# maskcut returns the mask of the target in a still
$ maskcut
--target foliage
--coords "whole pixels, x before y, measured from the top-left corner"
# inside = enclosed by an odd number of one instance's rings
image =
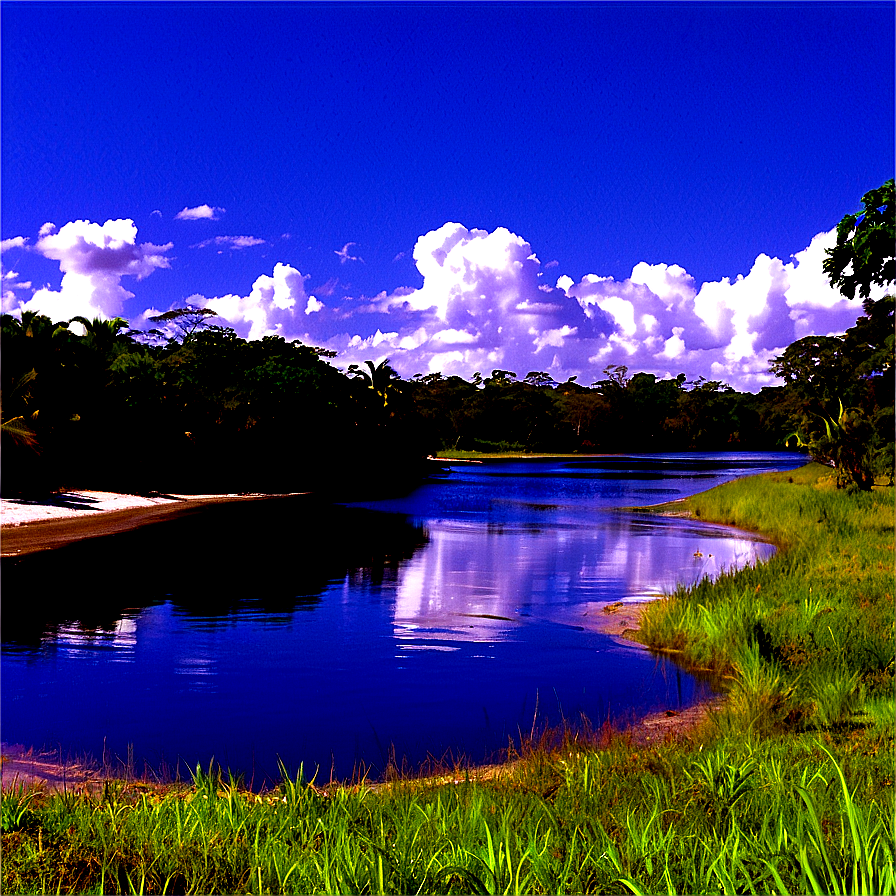
[[[894,382],[894,297],[889,295],[877,300],[870,299],[872,286],[891,286],[896,278],[894,243],[896,237],[896,207],[893,179],[862,196],[863,211],[845,216],[838,225],[836,246],[830,250],[823,266],[831,282],[846,298],[862,297],[864,314],[843,336],[809,336],[795,342],[771,363],[770,369],[786,381],[785,399],[798,444],[807,447],[812,455],[838,468],[838,484],[868,491],[876,476],[886,472],[892,482],[895,466],[893,428]]]
[[[853,484],[863,491],[870,491],[875,481],[874,447],[870,422],[858,408],[844,408],[841,400],[838,418],[818,417],[824,432],[816,429],[806,442],[799,432],[794,434],[798,447],[808,448],[814,458],[829,461],[837,470],[837,486],[841,487]]]
[[[445,378],[438,374],[414,377],[406,391],[412,397],[419,420],[432,451],[496,451],[552,453],[641,452],[695,450],[767,450],[780,448],[787,433],[788,418],[779,409],[780,389],[768,389],[757,395],[739,393],[718,381],[697,380],[689,383],[683,373],[672,379],[658,379],[654,374],[640,373],[629,376],[627,368],[611,365],[591,387],[581,386],[573,379],[557,384],[545,372],[533,371],[520,381],[512,371],[496,370],[484,380],[476,375],[468,382],[458,377]]]
[[[377,416],[358,394],[352,379],[326,363],[326,352],[275,336],[253,341],[242,340],[231,329],[208,324],[209,311],[186,308],[160,315],[158,320],[178,327],[177,338],[147,342],[120,318],[55,322],[34,313],[0,318],[3,343],[3,474],[5,493],[88,486],[123,491],[292,491],[341,483],[344,488],[370,479],[353,461],[363,441],[383,483],[418,475],[426,452],[419,439],[409,437],[400,402]]]
[[[0,432],[14,443],[37,449],[37,441],[36,434],[32,426],[28,424],[28,419],[35,420],[39,412],[35,410],[26,417],[24,413],[17,416],[4,418],[0,424]],[[26,372],[14,383],[8,399],[23,406],[27,405],[31,400],[32,395],[31,384],[36,377],[36,371],[32,369]]]
[[[887,286],[896,280],[896,259],[893,254],[896,241],[896,203],[894,199],[894,179],[889,179],[880,188],[867,192],[862,198],[863,209],[858,213],[845,215],[838,225],[836,245],[829,251],[823,267],[833,285],[849,298],[854,298],[857,291],[862,298],[869,298],[872,285]]]
[[[218,316],[211,308],[201,308],[188,305],[182,308],[173,309],[149,318],[150,322],[163,324],[170,331],[174,334],[173,338],[184,343],[209,326],[208,319]],[[153,331],[154,334],[159,331]]]
[[[611,366],[591,388],[571,380],[558,384],[544,371],[531,371],[520,381],[514,372],[500,369],[467,380],[433,374],[402,381],[387,360],[351,366],[345,375],[327,363],[328,352],[273,336],[247,342],[230,329],[210,323],[213,311],[186,307],[156,317],[177,332],[173,337],[129,331],[125,319],[54,321],[35,313],[0,318],[4,350],[3,385],[4,490],[8,493],[88,486],[123,491],[292,491],[329,484],[349,492],[383,488],[421,476],[425,457],[443,449],[559,453],[779,447],[788,421],[777,410],[775,389],[757,396],[740,394],[718,382],[687,382],[684,373],[669,381]]]

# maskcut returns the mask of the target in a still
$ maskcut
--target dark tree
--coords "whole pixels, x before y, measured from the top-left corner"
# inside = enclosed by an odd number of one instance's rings
[[[868,299],[872,285],[887,286],[896,281],[896,260],[893,255],[896,241],[896,204],[894,200],[894,180],[890,179],[879,188],[868,192],[862,197],[863,209],[859,212],[847,215],[838,223],[836,246],[829,251],[823,267],[833,285],[852,300],[858,291],[860,297]]]

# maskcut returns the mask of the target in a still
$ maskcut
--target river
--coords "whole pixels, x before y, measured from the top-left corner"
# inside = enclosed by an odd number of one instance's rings
[[[610,602],[645,600],[709,574],[763,560],[774,550],[757,536],[727,528],[621,509],[681,498],[740,475],[801,466],[801,455],[728,453],[514,461],[452,465],[449,474],[392,500],[334,506],[310,495],[212,507],[154,526],[2,562],[2,740],[131,765],[168,778],[214,760],[258,786],[277,777],[278,761],[319,778],[381,775],[390,760],[412,768],[427,760],[485,762],[509,744],[546,726],[617,723],[659,708],[683,708],[708,695],[710,686],[640,647],[596,631],[595,619]]]

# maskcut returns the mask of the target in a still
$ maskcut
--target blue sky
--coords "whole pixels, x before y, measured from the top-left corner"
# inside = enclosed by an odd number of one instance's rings
[[[3,310],[38,309],[55,318],[120,315],[145,328],[145,314],[191,303],[213,308],[244,337],[275,333],[335,349],[337,364],[388,357],[402,374],[545,370],[591,383],[610,362],[665,375],[705,376],[754,390],[769,382],[767,359],[804,334],[843,332],[861,310],[828,289],[819,268],[837,221],[894,172],[894,5],[890,3],[335,3],[37,3],[1,3]]]

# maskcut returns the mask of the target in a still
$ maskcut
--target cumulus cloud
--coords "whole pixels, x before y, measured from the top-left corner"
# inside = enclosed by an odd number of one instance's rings
[[[109,318],[124,314],[124,303],[134,295],[120,284],[125,275],[142,281],[155,270],[169,267],[169,261],[165,254],[173,247],[171,243],[159,247],[150,243],[137,244],[137,229],[131,219],[108,220],[102,225],[85,220],[70,222],[54,233],[41,228],[45,235],[35,244],[34,250],[45,257],[59,262],[63,277],[58,292],[46,287],[37,290],[28,301],[14,309],[4,300],[5,310],[34,310],[58,320],[67,319],[79,315]]]
[[[334,299],[336,280],[320,285],[313,296],[305,291],[306,276],[287,264],[276,264],[271,275],[258,277],[247,295],[202,299],[200,303],[213,308],[246,338],[275,334],[336,350],[340,365],[387,358],[404,377],[432,371],[469,378],[476,370],[486,374],[497,368],[513,370],[521,377],[534,370],[545,371],[559,382],[575,375],[582,384],[600,379],[605,366],[616,364],[668,378],[683,372],[693,379],[702,376],[753,391],[775,382],[767,364],[791,342],[808,334],[839,334],[854,323],[862,308],[830,287],[822,269],[826,249],[834,245],[835,231],[819,234],[788,262],[761,254],[746,275],[700,284],[678,264],[640,262],[624,281],[589,273],[577,282],[562,274],[552,286],[545,283],[544,267],[526,240],[502,227],[490,232],[449,223],[418,238],[412,254],[424,284],[419,289],[402,288],[375,296]],[[340,254],[350,259],[348,243]]]
[[[191,208],[186,207],[180,212],[175,215],[175,219],[180,220],[198,220],[203,219],[218,220],[221,214],[224,214],[226,210],[223,208],[210,206],[206,204]]]
[[[224,318],[242,338],[257,339],[270,335],[280,335],[286,338],[297,338],[306,334],[299,332],[302,318],[321,311],[325,306],[313,296],[306,294],[304,286],[306,278],[295,267],[278,262],[274,267],[272,275],[258,276],[247,296],[231,294],[213,298],[193,296],[190,301],[200,307],[209,307],[216,311],[219,317]]]
[[[191,248],[205,248],[212,245],[234,249],[243,249],[260,245],[264,245],[266,241],[262,239],[248,236],[218,236],[193,245]]]
[[[54,233],[57,229],[56,225],[52,222],[45,222],[40,228],[38,233],[39,237],[43,237]]]
[[[527,372],[532,369],[561,370],[573,363],[579,346],[611,333],[613,321],[603,313],[586,314],[580,303],[560,289],[544,286],[539,280],[541,265],[531,246],[521,237],[502,227],[492,232],[468,229],[459,223],[449,223],[417,239],[413,256],[424,281],[422,288],[393,295],[382,302],[381,307],[413,316],[405,326],[415,334],[410,342],[403,330],[394,338],[384,337],[380,344],[391,341],[397,354],[393,361],[403,368],[418,366],[416,371],[468,375],[477,370],[487,372],[497,367]]]
[[[596,367],[613,362],[666,377],[680,372],[725,381],[740,389],[757,390],[776,381],[768,372],[768,362],[795,340],[809,334],[831,335],[841,333],[854,323],[862,308],[857,303],[849,301],[831,287],[822,269],[826,249],[834,245],[835,230],[815,236],[808,247],[787,263],[761,253],[748,274],[697,285],[685,270],[677,265],[638,263],[627,280],[621,281],[589,275],[575,284],[568,278],[559,284],[568,294],[576,297],[589,314],[595,306],[610,315],[616,325],[606,344],[588,359]]]
[[[19,248],[24,248],[28,241],[26,237],[20,236],[0,241],[0,253],[3,253],[12,249]]]

